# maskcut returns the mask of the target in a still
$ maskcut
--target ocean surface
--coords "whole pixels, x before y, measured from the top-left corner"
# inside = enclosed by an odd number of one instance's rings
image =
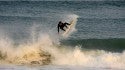
[[[107,0],[103,1],[94,1],[88,0],[90,1],[0,1],[0,70],[125,70],[125,2],[124,0],[110,1]],[[66,22],[70,23],[71,21],[75,21],[74,23],[76,24],[72,29],[66,36],[62,36],[63,31],[60,30],[60,31],[59,35],[57,31],[57,26],[59,21]]]

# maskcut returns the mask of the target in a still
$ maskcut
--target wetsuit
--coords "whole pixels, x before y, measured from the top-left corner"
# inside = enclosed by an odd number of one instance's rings
[[[65,31],[64,27],[69,28],[66,26],[71,24],[64,22],[66,23],[62,23],[61,20],[58,25],[58,32],[59,34],[59,29],[63,30],[64,31]]]

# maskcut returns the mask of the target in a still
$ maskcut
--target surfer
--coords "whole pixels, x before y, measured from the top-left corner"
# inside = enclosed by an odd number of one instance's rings
[[[65,31],[64,27],[68,28],[67,25],[71,25],[70,24],[66,22],[64,23],[61,22],[63,21],[59,21],[58,26],[58,32],[59,34],[59,29],[63,30],[64,31]]]

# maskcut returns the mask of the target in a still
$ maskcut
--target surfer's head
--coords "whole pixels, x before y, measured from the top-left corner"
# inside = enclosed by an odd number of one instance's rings
[[[62,21],[59,21],[59,23],[62,23]]]
[[[62,21],[59,21],[59,25],[62,25],[63,24]]]

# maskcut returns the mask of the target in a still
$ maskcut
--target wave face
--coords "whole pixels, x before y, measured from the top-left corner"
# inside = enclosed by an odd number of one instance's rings
[[[125,69],[125,50],[125,43],[124,45],[125,39],[125,25],[124,27],[125,19],[124,11],[125,6],[124,1],[92,1],[36,1],[38,2],[31,1],[27,1],[23,2],[19,1],[0,1],[0,64],[2,65],[6,64],[23,65],[73,65],[77,66],[79,65],[85,67],[95,67],[108,68],[121,69]],[[65,37],[60,36],[57,32],[57,25],[60,20],[64,22],[69,22],[73,19],[78,21],[75,22],[78,23],[74,27],[75,31],[71,32]]]
[[[125,48],[125,42],[124,44],[125,40],[125,39],[77,39],[79,40],[75,39],[69,39],[67,40],[63,40],[61,41],[61,45],[74,46],[79,45],[83,47],[81,48],[88,49],[94,50],[92,49],[98,50],[96,49],[102,50],[116,52],[123,52]]]

